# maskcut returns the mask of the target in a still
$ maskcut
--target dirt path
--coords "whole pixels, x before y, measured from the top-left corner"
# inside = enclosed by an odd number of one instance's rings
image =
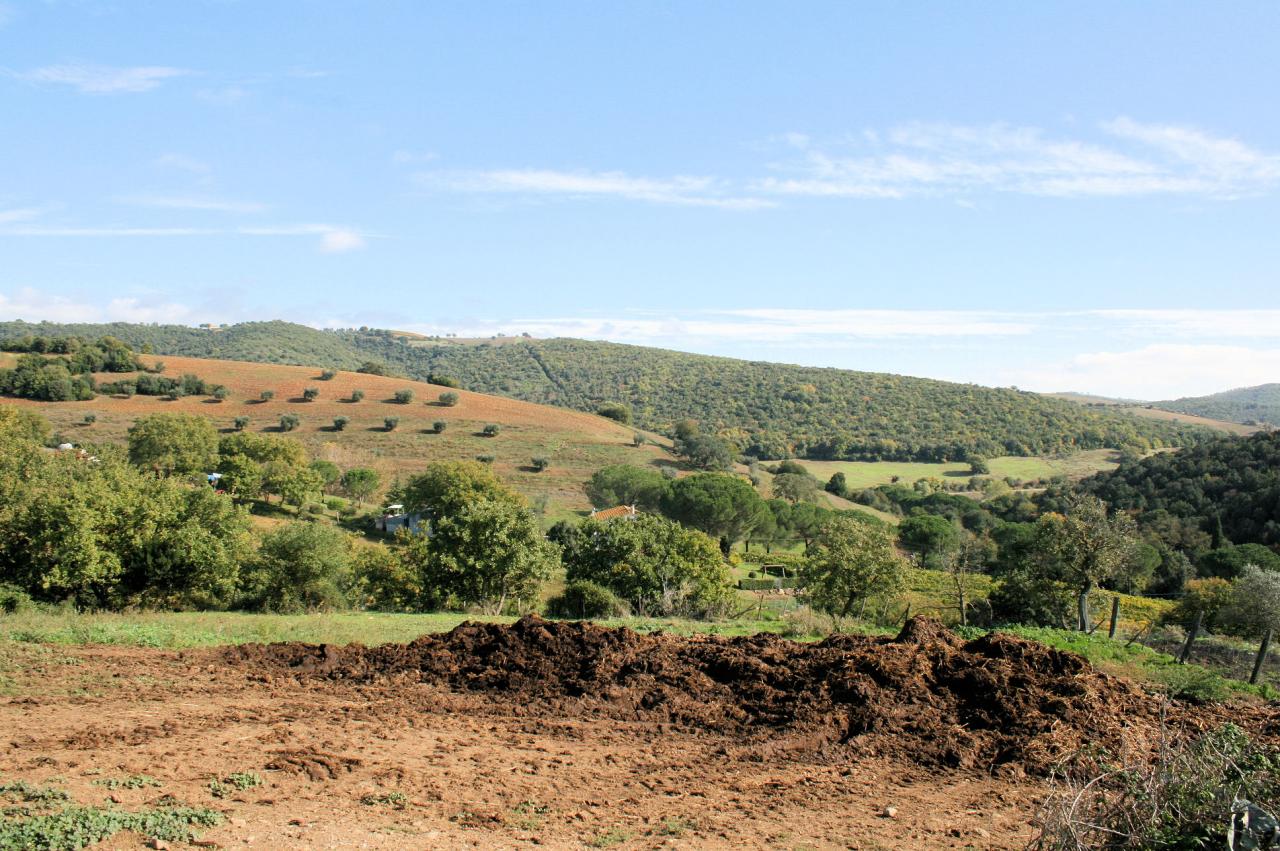
[[[401,678],[363,684],[225,664],[225,651],[168,652],[132,649],[8,645],[0,676],[7,697],[0,697],[0,779],[59,784],[81,803],[103,803],[113,796],[123,808],[137,809],[163,795],[224,811],[229,820],[201,835],[223,847],[296,848],[584,848],[1022,848],[1041,788],[1039,782],[974,771],[931,769],[892,754],[836,760],[813,752],[763,758],[744,736],[656,722],[556,714],[494,692],[475,692]],[[266,783],[219,799],[210,795],[209,780],[237,772],[257,772]],[[107,790],[104,780],[149,774],[159,787]],[[143,838],[119,834],[99,847],[142,848]]]

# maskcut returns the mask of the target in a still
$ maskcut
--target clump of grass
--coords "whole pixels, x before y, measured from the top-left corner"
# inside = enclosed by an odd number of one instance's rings
[[[189,842],[197,838],[193,827],[213,827],[221,822],[222,816],[213,810],[183,806],[165,807],[132,812],[110,808],[70,805],[53,812],[18,817],[0,821],[0,849],[78,849],[106,839],[121,831],[130,831],[150,838],[172,842]]]
[[[512,808],[513,818],[512,822],[516,827],[526,830],[534,830],[541,827],[545,816],[550,810],[550,806],[538,804],[534,801],[523,801]]]
[[[631,838],[632,834],[628,831],[621,828],[614,828],[597,834],[588,841],[588,846],[594,848],[608,848],[625,842]]]
[[[695,823],[688,819],[681,817],[668,817],[663,820],[655,831],[657,835],[662,836],[680,837],[684,835],[685,833],[696,829]]]
[[[244,791],[265,784],[263,778],[254,771],[233,773],[222,778],[215,778],[209,782],[210,793],[217,798],[229,797],[236,792]]]
[[[161,781],[148,775],[143,774],[127,775],[122,778],[113,777],[100,779],[92,781],[93,785],[102,786],[110,790],[123,789],[137,789],[149,787],[158,787],[162,785]]]

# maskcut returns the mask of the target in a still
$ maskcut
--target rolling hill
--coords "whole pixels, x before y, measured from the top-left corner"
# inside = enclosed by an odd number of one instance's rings
[[[91,401],[49,402],[4,398],[3,404],[33,408],[49,419],[62,439],[78,444],[123,443],[135,418],[158,411],[200,414],[228,432],[236,416],[249,416],[248,431],[277,432],[281,415],[293,414],[301,418],[299,427],[285,436],[304,442],[314,457],[332,461],[343,468],[366,467],[377,469],[386,484],[420,471],[429,461],[494,456],[493,466],[504,480],[538,504],[545,499],[548,520],[590,508],[582,485],[598,468],[610,464],[675,463],[659,445],[632,446],[634,430],[604,417],[460,390],[454,407],[441,406],[437,399],[444,388],[400,378],[339,372],[330,380],[320,380],[317,368],[220,360],[164,356],[165,375],[192,374],[227,387],[232,395],[223,402],[195,395],[172,401],[153,396],[99,396]],[[541,473],[530,466],[534,456],[547,456],[551,466]],[[395,392],[410,389],[415,396],[407,405],[395,402]],[[310,403],[302,400],[305,388],[318,388],[319,397]],[[334,418],[344,416],[351,420],[342,431],[333,429]],[[480,435],[488,423],[501,427],[494,437]],[[387,432],[384,419],[397,416],[398,427]],[[114,381],[126,376],[116,373],[96,376],[103,381]],[[366,395],[360,402],[349,401],[357,388]],[[436,420],[448,424],[443,433],[433,432]],[[275,393],[271,401],[260,401],[263,390]],[[97,418],[90,426],[83,421],[90,412]],[[161,358],[142,356],[148,365]]]
[[[1184,423],[1162,422],[1110,410],[1098,410],[1032,393],[879,373],[807,367],[697,355],[659,349],[571,339],[538,340],[515,338],[478,342],[415,337],[371,329],[323,331],[283,322],[260,322],[211,330],[181,326],[0,323],[0,339],[34,334],[94,337],[109,334],[158,354],[316,365],[350,370],[371,359],[411,377],[448,376],[472,390],[583,411],[593,411],[605,401],[629,404],[638,426],[663,432],[679,419],[692,418],[733,441],[743,451],[764,458],[796,456],[822,460],[950,461],[972,456],[1045,455],[1104,448],[1144,449],[1195,443],[1206,433]]]
[[[1188,397],[1153,404],[1166,410],[1239,423],[1251,426],[1280,424],[1280,382],[1236,389],[1201,397]]]

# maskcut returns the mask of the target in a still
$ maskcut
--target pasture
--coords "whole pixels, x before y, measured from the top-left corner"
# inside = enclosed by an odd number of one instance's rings
[[[921,478],[936,478],[946,481],[966,480],[971,477],[970,466],[967,462],[934,463],[881,461],[875,462],[845,461],[814,461],[802,459],[798,462],[821,481],[826,482],[835,472],[844,472],[849,489],[870,488],[895,481],[907,485]],[[1034,457],[1002,456],[989,459],[990,475],[999,478],[1008,477],[1023,481],[1029,481],[1054,477],[1081,478],[1117,467],[1114,450],[1103,449],[1085,451],[1057,457]]]

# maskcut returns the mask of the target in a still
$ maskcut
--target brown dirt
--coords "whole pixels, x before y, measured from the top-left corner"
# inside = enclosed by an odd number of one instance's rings
[[[811,646],[773,638],[682,638],[528,619],[510,626],[466,624],[446,635],[374,648],[285,644],[177,652],[97,647],[2,646],[8,679],[0,703],[0,778],[58,783],[80,801],[138,808],[164,794],[225,811],[230,820],[203,835],[223,847],[506,848],[960,848],[1023,848],[1045,783],[1036,775],[1058,754],[1087,740],[1141,746],[1154,731],[1155,701],[1128,683],[1096,673],[1077,657],[998,635],[965,644],[930,621],[914,620],[898,639],[839,637]],[[223,799],[210,795],[209,779],[247,770],[260,773],[267,783]],[[151,774],[161,787],[107,792],[97,779]],[[139,848],[143,839],[120,834],[102,847]]]

